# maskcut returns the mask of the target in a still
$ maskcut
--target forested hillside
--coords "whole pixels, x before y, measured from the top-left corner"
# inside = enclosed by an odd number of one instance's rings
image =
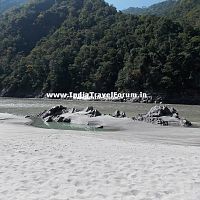
[[[0,90],[2,96],[32,97],[42,95],[47,92],[90,91],[102,92],[119,91],[126,91],[163,92],[168,94],[175,93],[186,94],[190,93],[199,95],[200,87],[200,34],[199,30],[192,27],[182,25],[164,17],[150,16],[141,16],[127,15],[117,11],[114,7],[110,6],[102,0],[38,0],[33,3],[24,6],[5,15],[0,18]]]
[[[122,11],[127,14],[140,15],[151,15],[164,16],[168,16],[171,11],[175,6],[177,2],[177,0],[167,0],[156,4],[154,4],[151,6],[143,8],[131,7],[125,10]]]
[[[147,8],[129,8],[123,11],[124,13],[138,15],[153,15],[169,17],[170,18],[177,21],[186,23],[200,28],[200,0],[168,0],[163,2],[155,4]]]
[[[0,0],[0,14],[1,14],[6,11],[14,7],[17,7],[29,1],[27,0]]]
[[[200,0],[179,0],[175,6],[171,13],[171,17],[175,19],[179,19],[179,21],[184,21],[184,23],[187,23],[193,26],[200,28]]]

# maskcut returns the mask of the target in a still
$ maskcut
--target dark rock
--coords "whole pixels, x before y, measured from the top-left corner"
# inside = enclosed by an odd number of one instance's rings
[[[82,111],[89,112],[94,110],[93,106],[88,106],[90,107],[87,107]]]
[[[124,112],[121,113],[121,118],[125,118],[126,117],[126,113]]]
[[[99,112],[99,111],[95,109],[91,106],[86,108],[84,110],[82,110],[88,114],[86,115],[90,115],[90,117],[95,117],[103,115]]]
[[[162,121],[163,120],[159,119],[155,122],[158,124],[162,125]]]
[[[40,113],[36,116],[41,117],[44,115],[46,115],[44,114],[48,111],[46,110],[44,110],[44,111]]]
[[[65,117],[58,117],[56,120],[56,122],[63,122],[64,118]]]
[[[132,117],[132,121],[133,119],[134,121],[138,119],[136,117]]]
[[[112,116],[116,118],[125,118],[126,116],[125,112],[121,112],[118,110],[116,110]]]
[[[162,123],[163,126],[168,126],[169,125],[168,121],[163,121],[163,125]]]
[[[71,119],[69,118],[65,118],[64,117],[63,122],[67,123],[71,123]]]
[[[176,110],[170,111],[170,109],[166,106],[156,106],[152,107],[148,113],[147,112],[146,117],[156,117],[169,116],[173,116],[173,115],[175,111]]]
[[[163,126],[168,126],[168,121],[165,121],[159,118],[156,119],[152,122]]]
[[[71,113],[75,113],[81,111],[75,108],[72,108],[67,112]]]
[[[71,119],[69,118],[67,118],[60,116],[56,118],[55,121],[61,123],[59,122],[70,123],[71,121]]]
[[[95,128],[99,129],[103,129],[104,128],[103,125],[98,125],[100,126],[95,126]]]
[[[103,115],[97,110],[92,110],[94,111],[91,111],[90,115],[91,113],[91,117],[95,117]]]
[[[43,121],[48,122],[53,122],[53,118],[50,116],[47,117],[43,119],[45,120]]]
[[[144,119],[143,115],[144,116],[143,114],[139,114],[138,117],[134,118],[139,121],[143,121]]]
[[[179,119],[179,117],[178,113],[173,113],[172,117],[173,116],[175,118]]]
[[[120,117],[120,111],[118,110],[116,110],[112,116],[114,117],[118,117],[116,118]]]
[[[181,119],[180,121],[180,125],[184,127],[191,127],[192,125],[193,124],[189,121],[185,119]]]
[[[67,112],[67,108],[62,106],[61,104],[60,106],[56,106],[48,110],[43,112],[44,113],[39,114],[39,116],[43,118],[43,119],[49,116],[54,117],[55,117],[62,114]]]

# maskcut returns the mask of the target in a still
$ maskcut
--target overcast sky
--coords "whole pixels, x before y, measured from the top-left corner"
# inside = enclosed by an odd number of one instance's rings
[[[127,8],[130,7],[142,7],[146,6],[146,7],[158,2],[165,1],[163,0],[104,0],[106,1],[111,4],[112,4],[116,7],[117,7],[118,10],[122,10]]]

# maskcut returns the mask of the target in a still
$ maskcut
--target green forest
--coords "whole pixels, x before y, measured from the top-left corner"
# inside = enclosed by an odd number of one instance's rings
[[[152,15],[168,17],[174,21],[177,21],[181,23],[188,24],[189,24],[195,27],[200,27],[200,1],[198,0],[167,0],[160,3],[158,3],[146,8],[136,8],[132,7],[125,10],[123,12],[127,14],[142,15]]]
[[[118,11],[113,7],[101,0],[35,0],[30,3],[22,6],[0,16],[0,95],[8,97],[41,97],[47,92],[78,92],[82,91],[107,92],[115,91],[122,92],[140,92],[173,94],[186,95],[200,95],[200,43],[199,0],[182,0],[178,1],[171,12],[170,16],[150,14],[128,14]],[[195,5],[187,7],[188,4]]]

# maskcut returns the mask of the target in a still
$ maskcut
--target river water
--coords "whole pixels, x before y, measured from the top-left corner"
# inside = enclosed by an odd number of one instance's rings
[[[35,115],[39,113],[56,105],[61,105],[65,106],[69,108],[74,107],[81,109],[86,107],[88,106],[92,106],[99,110],[101,113],[110,114],[114,113],[115,110],[120,110],[126,112],[127,116],[131,117],[136,116],[140,113],[146,113],[151,107],[155,105],[155,104],[130,103],[126,102],[125,103],[115,102],[103,102],[97,101],[99,102],[77,101],[58,100],[40,99],[28,99],[6,98],[0,98],[0,113],[9,113],[19,115]],[[184,117],[193,122],[200,123],[200,106],[198,105],[170,105],[177,109],[180,115],[180,116]]]

